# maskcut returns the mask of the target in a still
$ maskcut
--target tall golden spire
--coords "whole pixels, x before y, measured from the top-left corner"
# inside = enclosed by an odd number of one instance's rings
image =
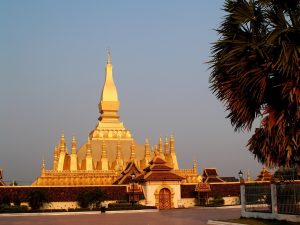
[[[160,154],[163,154],[162,145],[162,139],[160,136],[158,146],[158,150]]]
[[[64,133],[62,133],[60,138],[59,151],[58,161],[57,165],[57,169],[58,171],[62,171],[64,170],[65,158],[67,153],[66,151],[67,147],[66,149],[66,143]]]
[[[85,164],[86,168],[84,168],[88,171],[92,171],[94,169],[93,160],[92,154],[91,141],[89,137],[88,138],[86,146],[86,156],[85,160],[86,166]]]
[[[71,152],[72,154],[76,154],[76,139],[74,135],[72,138],[72,140],[71,147],[72,145]]]
[[[173,133],[170,138],[170,153],[175,153],[175,149],[174,145],[175,141]]]
[[[130,159],[131,161],[136,159],[135,144],[133,140],[132,139],[130,148],[131,150]]]
[[[140,164],[140,169],[143,169],[147,167],[149,162],[151,161],[151,152],[148,138],[145,139],[144,150],[144,157],[140,162],[139,160]]]
[[[56,170],[57,168],[58,161],[59,155],[59,149],[58,145],[55,146],[54,155],[53,166],[53,170]]]
[[[147,158],[151,156],[150,153],[150,147],[148,138],[146,138],[145,141],[145,158]]]
[[[120,121],[120,117],[118,114],[120,102],[119,102],[117,89],[113,77],[113,68],[111,62],[110,52],[108,49],[107,56],[107,61],[105,69],[105,79],[101,94],[100,100],[98,105],[100,114],[99,120],[97,125],[95,129],[91,131],[89,135],[92,140],[101,140],[104,138],[108,140],[115,140],[120,137],[123,140],[131,140],[132,138],[130,131],[125,128],[123,123]],[[119,135],[113,135],[116,131]]]
[[[106,143],[105,142],[103,138],[102,143],[102,150],[100,162],[100,169],[106,171],[108,171],[109,165],[107,155]]]
[[[175,150],[175,141],[173,133],[170,138],[170,155],[172,160],[173,168],[173,169],[177,170],[179,169],[178,164],[177,158]]]
[[[116,158],[114,162],[112,164],[112,168],[117,171],[122,171],[124,168],[124,162],[121,156],[121,148],[120,139],[118,139],[116,149],[117,147],[116,152]]]
[[[75,136],[72,137],[71,148],[70,163],[70,171],[76,171],[78,169],[77,166],[77,161],[78,161],[76,149],[76,142],[77,144]]]
[[[43,158],[42,163],[42,170],[45,170],[45,160]]]
[[[110,50],[108,47],[107,54],[107,64],[111,64]]]
[[[41,173],[43,177],[45,174],[45,166],[46,168],[45,164],[45,160],[43,158],[42,162]]]
[[[65,150],[65,146],[66,146],[64,133],[62,133],[60,139],[59,151],[62,152],[66,151]]]
[[[165,137],[164,149],[164,153],[167,154],[169,154],[169,144],[168,139],[169,138]]]
[[[99,111],[101,114],[99,120],[105,122],[105,120],[107,120],[111,122],[111,120],[118,120],[119,117],[117,113],[119,109],[119,103],[117,89],[114,82],[113,77],[112,67],[110,54],[110,50],[108,50],[107,57],[107,62],[105,72],[106,76],[105,78],[105,82],[102,90],[101,99],[99,105]]]
[[[197,173],[197,164],[195,159],[193,162],[193,172],[196,173]]]

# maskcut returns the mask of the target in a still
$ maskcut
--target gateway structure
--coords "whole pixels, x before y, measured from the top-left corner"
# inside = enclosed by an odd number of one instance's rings
[[[175,148],[175,141],[173,136],[163,139],[160,137],[157,145],[151,147],[147,138],[144,144],[138,144],[133,137],[130,131],[124,125],[121,121],[118,113],[120,105],[117,89],[113,77],[113,68],[111,62],[110,53],[108,50],[107,62],[105,70],[105,81],[103,86],[99,103],[99,109],[100,115],[97,125],[89,134],[86,142],[81,147],[77,148],[76,138],[74,136],[71,141],[71,150],[68,146],[64,134],[61,135],[59,143],[54,149],[53,166],[50,170],[46,169],[44,160],[42,164],[41,175],[32,185],[37,186],[77,185],[109,185],[114,183],[119,177],[129,163],[134,162],[139,169],[142,170],[148,167],[154,156],[154,152],[158,153],[167,163],[172,168],[174,173],[184,178],[182,183],[197,183],[202,179],[197,173],[195,162],[192,169],[179,169]]]

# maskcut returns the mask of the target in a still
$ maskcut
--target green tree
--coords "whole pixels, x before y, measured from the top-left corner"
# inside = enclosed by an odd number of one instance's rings
[[[40,209],[43,205],[43,204],[47,202],[47,200],[45,192],[41,190],[33,190],[29,192],[28,197],[27,195],[29,205],[33,210]]]
[[[82,192],[79,193],[77,197],[77,201],[80,207],[82,208],[86,208],[90,207],[95,208],[99,208],[101,202],[105,200],[106,196],[106,195],[101,189],[97,189],[95,190],[89,190]]]
[[[228,116],[235,131],[245,130],[250,131],[256,117],[261,119],[260,127],[256,128],[254,133],[248,142],[248,148],[259,161],[270,166],[291,166],[299,163],[300,155],[300,7],[299,0],[226,0],[224,6],[225,16],[218,30],[220,38],[212,47],[212,59],[210,63],[212,70],[210,77],[211,89],[224,104],[229,112]]]

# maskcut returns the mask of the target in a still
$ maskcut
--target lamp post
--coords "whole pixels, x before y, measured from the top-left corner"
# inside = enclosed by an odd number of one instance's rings
[[[240,170],[238,174],[239,174],[239,177],[241,183],[243,180],[243,172]]]
[[[135,176],[136,176],[134,172],[131,173],[132,185],[132,206],[134,206],[134,180]]]

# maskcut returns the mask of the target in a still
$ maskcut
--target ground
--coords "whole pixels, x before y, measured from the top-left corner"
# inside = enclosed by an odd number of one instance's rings
[[[109,214],[75,215],[66,215],[28,216],[6,217],[0,215],[0,225],[26,225],[30,224],[39,225],[65,225],[69,224],[76,225],[81,225],[85,224],[94,225],[98,224],[115,225],[189,225],[206,225],[208,220],[232,219],[240,217],[240,209],[222,209],[200,208],[196,207],[191,209],[183,209],[161,210],[158,212],[136,213]]]
[[[276,220],[269,220],[257,219],[251,218],[249,219],[245,218],[241,218],[239,219],[235,219],[225,220],[228,222],[238,223],[242,224],[253,225],[300,225],[300,222],[295,223],[295,222],[282,221]]]

